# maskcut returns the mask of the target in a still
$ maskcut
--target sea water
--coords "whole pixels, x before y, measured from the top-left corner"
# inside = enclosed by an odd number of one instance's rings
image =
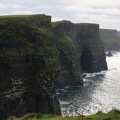
[[[70,116],[85,115],[89,115],[94,114],[99,111],[105,112],[109,112],[112,108],[120,109],[120,52],[115,52],[112,57],[107,57],[108,70],[97,73],[83,73],[87,76],[83,79],[84,83],[82,86],[74,87],[66,87],[65,89],[58,93],[58,97],[60,101],[60,104],[63,117],[64,116]]]

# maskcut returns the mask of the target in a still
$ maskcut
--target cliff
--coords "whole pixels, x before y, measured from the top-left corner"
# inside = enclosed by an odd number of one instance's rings
[[[120,31],[117,31],[117,34],[120,38]]]
[[[57,78],[59,71],[58,50],[54,47],[51,46],[52,38],[53,40],[53,35],[50,30],[51,28],[51,16],[39,15],[32,16],[9,16],[1,18],[0,19],[0,119],[2,120],[6,120],[7,117],[12,116],[20,116],[26,113],[35,112],[60,114],[60,110],[59,103],[56,97],[54,85],[54,80]]]
[[[85,115],[76,116],[72,116],[66,117],[68,116],[65,117],[52,115],[48,115],[34,114],[36,113],[29,114],[21,118],[16,118],[14,117],[15,120],[29,120],[30,117],[32,120],[36,119],[34,120],[42,120],[40,119],[45,120],[52,120],[50,119],[59,120],[120,120],[120,111],[116,109],[114,109],[112,110],[107,113],[103,113],[102,111],[98,111],[96,114],[92,115],[88,115],[84,116]]]
[[[25,16],[8,16],[0,17],[0,85],[0,112],[1,120],[5,119],[11,115],[14,116],[20,116],[26,113],[34,112],[47,113],[60,114],[60,110],[59,103],[56,96],[55,89],[61,87],[77,85],[81,85],[83,82],[83,72],[98,72],[102,70],[106,70],[107,66],[105,56],[105,54],[102,42],[99,38],[99,25],[95,24],[75,24],[68,21],[54,22],[56,23],[51,24],[51,17],[44,15],[29,15]]]
[[[100,35],[100,37],[104,44],[104,46],[107,51],[110,50],[120,50],[120,38],[119,31],[110,29],[100,29],[100,33],[99,31]]]
[[[80,85],[82,82],[82,77],[83,79],[82,73],[85,72],[93,73],[94,72],[99,72],[102,70],[106,70],[107,68],[107,66],[105,54],[103,44],[99,37],[99,25],[97,24],[76,24],[72,23],[69,21],[59,21],[61,22],[56,22],[52,24],[54,34],[56,35],[56,39],[58,39],[56,46],[59,50],[60,52],[60,56],[61,70],[60,75],[57,81],[56,82],[58,88],[58,86],[75,85]]]
[[[61,67],[60,71],[61,71],[59,76],[56,82],[57,89],[59,87],[71,86],[72,84],[73,86],[77,85],[81,85],[83,82],[82,71],[80,66],[81,66],[79,61],[80,61],[79,49],[79,45],[77,45],[77,43],[74,39],[75,37],[74,24],[68,21],[62,21],[59,23],[53,23],[53,33],[55,34],[57,41],[55,39],[55,45],[58,49],[60,52],[60,58],[59,56]]]

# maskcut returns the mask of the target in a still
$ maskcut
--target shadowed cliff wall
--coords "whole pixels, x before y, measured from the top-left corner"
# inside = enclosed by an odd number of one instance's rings
[[[103,44],[99,37],[99,25],[97,24],[74,24],[69,21],[59,21],[61,22],[56,22],[52,24],[54,34],[56,35],[56,39],[58,39],[56,45],[59,50],[61,54],[61,58],[60,56],[61,62],[61,72],[57,82],[57,86],[72,85],[80,85],[82,82],[82,73],[85,72],[90,72],[90,73],[94,72],[98,72],[102,70],[106,70],[107,68],[107,66],[105,54]],[[70,46],[71,44],[71,48],[66,46]],[[71,77],[66,77],[69,76]]]
[[[54,85],[54,80],[58,77],[59,73],[59,69],[58,50],[54,47],[52,47],[50,43],[51,43],[53,38],[53,34],[50,32],[51,26],[51,16],[39,15],[31,16],[11,16],[0,18],[0,119],[3,120],[12,115],[13,116],[20,116],[26,113],[35,112],[45,113],[60,114],[60,109],[58,99],[57,101]]]
[[[75,86],[76,85],[81,85],[83,83],[83,79],[81,67],[80,62],[80,54],[79,50],[80,48],[77,41],[75,40],[76,36],[76,32],[74,24],[69,21],[62,21],[60,22],[56,22],[52,24],[53,29],[53,33],[55,34],[57,41],[55,41],[55,44],[58,49],[59,49],[60,53],[60,61],[61,67],[60,71],[61,71],[59,76],[56,82],[56,86],[59,87],[71,86],[71,85]]]
[[[81,44],[80,48],[81,58],[80,57],[81,62],[82,70],[86,72],[100,72],[101,70],[105,70],[107,69],[107,65],[106,60],[104,48],[103,46],[103,42],[100,40],[99,35],[99,25],[97,24],[86,24],[82,23],[84,24],[76,24],[77,30],[76,35],[76,39],[78,42],[78,44]]]
[[[117,34],[120,38],[120,31],[117,31]]]

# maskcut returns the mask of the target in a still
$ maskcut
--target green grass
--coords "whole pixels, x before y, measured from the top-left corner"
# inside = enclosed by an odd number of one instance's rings
[[[83,116],[85,117],[80,116],[72,117],[64,117],[52,115],[46,115],[36,114],[34,113],[28,114],[21,118],[12,117],[8,120],[120,120],[120,111],[115,109],[114,109],[108,113],[106,113],[98,112],[97,114],[89,116]]]
[[[7,23],[9,21],[10,22],[18,20],[16,21],[19,22],[17,21],[23,22],[23,19],[25,23],[25,19],[27,21],[32,18],[36,17],[38,15],[6,15],[4,16],[0,16],[0,24],[5,23]]]
[[[0,18],[12,18],[25,17],[29,17],[34,15],[3,15],[5,16],[0,16]]]
[[[65,20],[60,21],[52,22],[52,28],[54,28],[60,25],[61,24],[65,24],[70,23],[72,22]]]
[[[61,41],[67,48],[68,46],[70,50],[71,49],[75,48],[75,45],[74,40],[73,40],[68,36],[63,36],[61,37]]]
[[[43,54],[42,49],[47,47],[51,44],[52,44],[53,37],[54,37],[53,33],[49,30],[49,25],[41,26],[39,25],[40,21],[43,21],[48,20],[50,19],[46,17],[48,16],[42,15],[9,15],[7,16],[0,16],[0,31],[1,29],[0,36],[0,55],[15,55],[20,54],[18,55],[33,54]]]
[[[6,15],[0,16],[0,18],[20,18],[24,17],[22,18],[27,17],[28,18],[29,17],[40,16],[44,16],[44,13],[43,15],[41,14],[31,14],[29,15]]]

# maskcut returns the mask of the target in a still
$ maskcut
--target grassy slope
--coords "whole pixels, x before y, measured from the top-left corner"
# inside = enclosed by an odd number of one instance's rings
[[[54,28],[61,24],[71,23],[72,22],[67,20],[64,20],[60,21],[52,22],[52,28]]]
[[[120,111],[116,110],[113,110],[111,111],[110,112],[106,114],[101,112],[98,112],[97,114],[89,116],[85,116],[84,119],[82,116],[76,117],[65,117],[50,115],[48,115],[34,114],[35,113],[29,114],[21,118],[16,118],[14,117],[8,120],[120,120]]]

